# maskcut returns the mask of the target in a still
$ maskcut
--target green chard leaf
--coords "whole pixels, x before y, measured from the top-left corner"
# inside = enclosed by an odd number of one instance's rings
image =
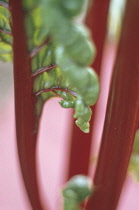
[[[62,6],[65,13],[65,15],[72,17],[77,16],[82,11],[83,7],[84,0],[75,0],[77,1],[73,0],[68,1],[70,0],[61,0],[60,3],[61,1],[61,6]]]
[[[7,62],[11,62],[13,58],[12,47],[12,41],[13,43],[11,29],[10,24],[11,16],[10,18],[10,13],[8,9],[8,1],[0,1],[0,60],[3,61]]]
[[[4,0],[0,1],[1,2],[8,3],[10,1],[8,0]]]
[[[77,176],[73,176],[65,185],[62,191],[62,193],[64,201],[64,210],[81,210],[80,204],[89,196],[93,193],[93,189],[90,186],[90,180],[87,176],[81,175],[75,175]]]
[[[129,171],[131,171],[134,176],[138,182],[139,180],[139,128],[136,132],[134,146],[133,145],[133,150],[130,161],[129,167]]]
[[[26,16],[25,22],[28,42],[28,48],[30,52],[32,69],[32,73],[34,77],[34,93],[37,97],[36,111],[37,115],[40,115],[44,103],[49,99],[53,97],[59,97],[63,99],[58,102],[64,108],[74,108],[75,110],[74,118],[77,118],[76,123],[79,128],[88,134],[89,131],[89,122],[91,118],[92,112],[89,106],[94,105],[98,99],[99,91],[99,80],[94,70],[88,67],[93,61],[95,57],[96,49],[91,39],[89,30],[82,24],[75,24],[73,17],[78,15],[81,11],[83,6],[84,0],[71,1],[55,0],[48,0],[32,1],[24,0],[24,8]]]

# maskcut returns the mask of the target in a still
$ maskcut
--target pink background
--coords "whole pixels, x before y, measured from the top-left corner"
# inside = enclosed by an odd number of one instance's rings
[[[60,195],[60,190],[64,182],[64,174],[66,171],[66,164],[68,160],[70,129],[72,124],[71,115],[72,110],[62,109],[57,102],[60,99],[53,99],[46,104],[44,109],[42,118],[38,144],[38,174],[40,186],[40,192],[44,206],[45,204],[46,197],[50,205],[50,210],[59,210],[58,205],[61,206]],[[1,64],[0,69],[1,70],[6,72],[0,74],[0,210],[31,210],[22,180],[18,159],[17,153],[15,133],[14,104],[13,84],[11,71],[9,65],[5,67]],[[114,49],[112,45],[104,51],[107,56],[107,58],[103,65],[101,84],[101,94],[98,102],[96,115],[94,116],[96,120],[95,128],[98,132],[94,134],[93,138],[98,140],[94,146],[93,144],[93,150],[97,153],[99,144],[105,111],[105,107],[107,95],[109,79],[108,73],[111,71],[114,55]],[[138,197],[139,193],[139,184],[134,181],[132,177],[128,175],[124,186],[117,210],[139,210],[139,201]]]

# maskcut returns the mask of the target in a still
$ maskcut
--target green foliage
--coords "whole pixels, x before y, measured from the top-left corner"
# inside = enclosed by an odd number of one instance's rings
[[[133,149],[134,153],[135,153],[139,154],[139,128],[136,132],[134,145]]]
[[[50,44],[44,46],[41,50],[42,51],[40,51],[33,57],[32,62],[32,71],[35,72],[39,69],[42,68],[44,68],[51,65],[55,64],[54,57],[54,52],[53,47],[51,43],[48,43]]]
[[[94,70],[88,67],[92,62],[95,56],[95,47],[90,38],[90,34],[87,28],[82,24],[78,24],[73,21],[73,17],[79,14],[82,10],[84,1],[82,0],[73,1],[53,0],[41,0],[38,2],[34,1],[24,1],[24,8],[26,11],[26,25],[30,52],[34,51],[38,46],[43,46],[32,59],[32,72],[34,72],[42,69],[46,69],[46,71],[36,77],[34,81],[34,93],[38,94],[38,99],[40,106],[37,103],[37,114],[41,114],[42,105],[44,102],[53,97],[60,97],[64,99],[59,102],[62,107],[67,108],[75,108],[75,112],[74,117],[77,118],[76,123],[85,133],[89,132],[89,123],[92,113],[89,107],[90,105],[94,105],[98,97],[99,91],[99,85],[98,78]],[[49,71],[49,66],[58,65],[58,66]]]
[[[26,25],[28,40],[27,39],[29,48],[30,51],[42,44],[47,38],[48,34],[48,32],[47,28],[42,19],[41,12],[41,6],[40,8],[38,4],[37,6],[35,1],[31,2],[33,3],[32,5],[30,1],[27,1],[27,3],[26,7],[24,6],[25,7],[27,11],[26,12],[26,17],[25,21]],[[24,3],[25,4],[26,0]],[[28,5],[29,7],[27,7]],[[30,11],[29,9],[30,8]]]
[[[12,61],[12,38],[11,34],[10,19],[10,15],[9,10],[2,6],[0,6],[0,60],[7,62]],[[6,2],[8,1],[4,1],[2,2]]]
[[[136,133],[135,140],[134,144],[133,151],[130,162],[129,169],[134,175],[138,182],[139,180],[139,128]]]
[[[71,17],[77,16],[82,11],[83,7],[84,0],[75,0],[77,1],[73,0],[68,1],[70,0],[62,0],[60,1],[61,5],[60,6],[62,7],[66,15],[70,16]]]
[[[44,103],[49,99],[53,97],[59,97],[63,99],[58,102],[64,108],[74,108],[75,110],[74,118],[77,118],[76,123],[80,128],[82,130],[87,133],[89,132],[89,122],[91,118],[92,112],[89,106],[94,105],[95,104],[99,94],[99,83],[98,78],[94,70],[88,67],[94,60],[96,49],[91,39],[89,30],[82,24],[75,23],[73,17],[79,15],[83,8],[84,0],[70,0],[72,1],[64,0],[23,0],[23,7],[25,14],[25,25],[27,37],[28,49],[30,54],[32,74],[34,75],[34,84],[33,91],[37,98],[36,109],[36,114],[40,115]],[[0,42],[1,46],[0,55],[0,59],[6,61],[12,61],[12,36],[10,25],[10,14],[8,10],[8,6],[0,6]],[[5,5],[7,1],[3,1]]]
[[[93,191],[94,190],[90,188],[90,182],[89,178],[83,175],[77,175],[73,177],[72,177],[66,184],[62,192],[64,200],[64,210],[80,210],[80,203],[84,201],[87,197],[91,195]]]
[[[8,0],[2,0],[2,2],[8,3],[10,1]]]

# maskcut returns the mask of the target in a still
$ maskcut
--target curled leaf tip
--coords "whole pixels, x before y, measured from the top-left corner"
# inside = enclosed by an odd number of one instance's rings
[[[91,39],[89,30],[87,28],[83,23],[77,24],[73,19],[73,17],[77,16],[82,10],[85,0],[58,0],[40,0],[38,4],[37,1],[30,1],[24,0],[24,7],[27,12],[25,24],[27,29],[28,45],[29,51],[33,52],[31,53],[32,72],[34,77],[35,75],[34,84],[34,95],[41,97],[44,102],[53,97],[61,97],[59,104],[64,108],[74,108],[75,110],[74,118],[76,118],[76,124],[83,132],[88,133],[90,127],[89,123],[92,113],[90,107],[96,103],[99,93],[99,81],[95,71],[91,68],[89,66],[93,61],[95,57],[96,51],[95,45]],[[40,103],[41,108],[40,98],[37,103]],[[55,66],[55,69],[50,67]]]
[[[81,175],[75,175],[77,176],[73,176],[65,185],[65,186],[62,191],[63,196],[64,200],[64,210],[75,210],[80,209],[80,203],[84,201],[87,197],[91,195],[93,191],[93,188],[90,187],[91,182],[89,178],[87,176]]]

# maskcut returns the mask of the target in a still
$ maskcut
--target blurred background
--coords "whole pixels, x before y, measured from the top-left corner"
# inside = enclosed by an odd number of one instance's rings
[[[45,205],[46,198],[49,201],[51,209],[49,210],[57,210],[57,205],[61,204],[60,195],[65,177],[68,158],[69,147],[70,131],[73,121],[71,116],[72,114],[72,110],[62,109],[58,103],[58,99],[51,99],[44,107],[39,136],[37,153],[38,163],[38,177],[40,185],[40,190],[42,201]],[[15,130],[14,105],[14,85],[12,64],[9,64],[0,62],[0,210],[31,210],[22,180],[18,158],[16,143]],[[120,32],[121,21],[124,10],[124,0],[113,0],[110,9],[108,24],[108,35],[104,51],[101,78],[100,78],[102,90],[100,96],[97,107],[97,112],[99,113],[96,117],[96,122],[95,127],[98,131],[96,138],[97,140],[95,147],[96,156],[97,154],[101,135],[105,112],[110,76]],[[139,185],[132,175],[128,174],[122,193],[117,210],[138,210],[139,202],[138,196],[139,194]]]

